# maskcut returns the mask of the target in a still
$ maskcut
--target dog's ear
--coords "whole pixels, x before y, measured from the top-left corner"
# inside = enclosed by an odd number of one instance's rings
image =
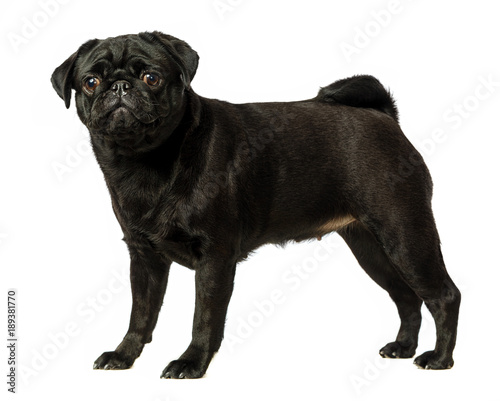
[[[52,86],[60,97],[64,100],[66,108],[70,108],[71,92],[73,88],[73,81],[75,64],[78,58],[82,53],[87,51],[94,47],[100,40],[95,39],[89,41],[84,44],[74,53],[58,67],[54,71],[51,78]]]
[[[190,84],[197,70],[199,57],[196,51],[195,51],[185,42],[170,35],[168,35],[158,31],[148,32],[140,33],[139,36],[147,41],[159,44],[167,54],[169,54],[179,66],[181,70],[183,82],[186,88],[190,88]]]

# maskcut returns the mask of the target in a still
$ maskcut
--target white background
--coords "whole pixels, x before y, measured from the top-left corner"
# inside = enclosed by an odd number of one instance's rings
[[[6,300],[8,287],[18,289],[19,362],[24,370],[18,377],[17,399],[99,399],[169,401],[202,399],[241,400],[467,399],[498,400],[499,279],[499,153],[500,66],[498,14],[495,1],[314,1],[225,0],[121,2],[28,0],[3,4],[1,52],[0,236],[1,298]],[[377,350],[395,338],[399,324],[396,308],[385,292],[366,276],[339,237],[334,234],[318,242],[261,249],[238,269],[235,291],[228,314],[225,343],[202,380],[167,381],[158,379],[164,367],[183,352],[190,339],[194,290],[194,273],[174,264],[165,301],[153,339],[130,371],[92,371],[93,361],[104,351],[113,350],[127,330],[131,300],[128,282],[128,257],[101,173],[89,149],[87,133],[77,118],[73,102],[69,111],[50,86],[50,74],[85,40],[158,29],[185,40],[200,54],[200,65],[192,87],[201,95],[236,102],[304,99],[315,95],[319,87],[359,72],[375,75],[393,92],[398,102],[403,130],[424,155],[435,181],[434,210],[448,270],[463,293],[454,369],[447,371],[421,371],[408,360],[381,360]],[[434,325],[426,312],[417,354],[434,348]],[[6,302],[1,302],[0,336],[6,337]],[[2,383],[6,382],[7,355],[0,357]],[[68,171],[59,178],[53,167],[64,165]],[[278,293],[280,302],[271,308],[268,301]],[[348,56],[342,49],[350,46],[356,50]],[[267,305],[265,316],[255,304]],[[0,387],[4,399],[7,384]]]

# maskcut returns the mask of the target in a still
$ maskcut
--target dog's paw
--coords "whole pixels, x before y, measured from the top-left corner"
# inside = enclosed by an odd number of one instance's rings
[[[198,362],[190,360],[184,359],[180,359],[170,362],[169,364],[163,371],[161,378],[171,379],[180,379],[189,378],[191,379],[200,378],[204,375],[206,370],[206,366],[202,366],[202,364]]]
[[[390,342],[380,350],[379,353],[383,358],[410,358],[414,356],[415,352],[415,346],[404,346],[397,342]]]
[[[418,367],[422,369],[440,370],[445,369],[450,369],[454,364],[454,360],[450,357],[445,357],[438,355],[433,351],[428,351],[419,356],[414,360],[414,364]]]
[[[134,359],[125,356],[115,351],[110,352],[105,352],[94,362],[93,369],[115,370],[119,370],[128,369],[133,365]]]

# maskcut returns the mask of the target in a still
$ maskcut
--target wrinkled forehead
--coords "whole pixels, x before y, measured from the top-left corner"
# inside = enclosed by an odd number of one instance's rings
[[[156,68],[163,69],[170,65],[168,58],[159,46],[147,42],[137,36],[123,36],[121,37],[111,38],[100,41],[96,46],[80,57],[77,69],[78,73],[84,74],[93,72],[105,75],[110,71],[119,70],[127,70],[133,72],[140,71],[149,68]]]

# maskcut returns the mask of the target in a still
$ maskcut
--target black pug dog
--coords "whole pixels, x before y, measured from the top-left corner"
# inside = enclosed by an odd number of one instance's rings
[[[396,340],[381,348],[380,355],[389,358],[411,358],[415,353],[421,320],[421,306],[423,301],[435,320],[437,335],[436,348],[417,357],[414,364],[426,369],[446,369],[453,366],[452,354],[456,340],[460,293],[446,271],[431,207],[432,182],[424,161],[401,131],[394,101],[378,80],[370,76],[357,76],[338,81],[321,89],[315,98],[298,102],[233,104],[199,96],[190,87],[198,65],[198,54],[186,42],[160,32],[142,33],[86,42],[52,73],[52,85],[69,108],[72,89],[76,92],[77,115],[90,131],[92,146],[110,192],[113,209],[122,228],[131,259],[130,271],[133,300],[129,330],[115,351],[103,353],[95,362],[94,369],[130,369],[146,343],[150,343],[166,288],[170,265],[173,261],[195,270],[196,299],[191,343],[185,352],[164,369],[162,378],[202,378],[215,352],[220,348],[237,263],[262,244],[309,240],[336,231],[347,243],[364,270],[386,291],[397,305],[401,324]]]

